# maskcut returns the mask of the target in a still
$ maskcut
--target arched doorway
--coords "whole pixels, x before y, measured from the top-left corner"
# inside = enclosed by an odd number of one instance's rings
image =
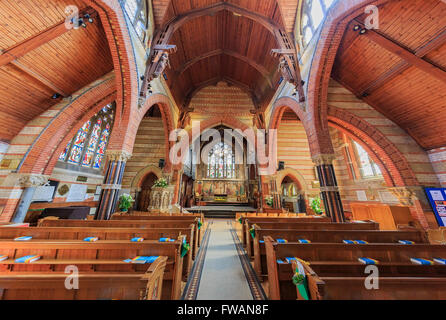
[[[140,192],[138,198],[137,210],[140,211],[148,211],[147,207],[148,208],[150,204],[150,197],[151,189],[155,182],[158,178],[153,172],[149,172],[151,173],[147,174],[142,183]]]
[[[280,188],[282,196],[282,207],[290,212],[299,213],[306,213],[306,205],[305,201],[304,192],[300,187],[300,184],[291,177],[288,174],[282,181]]]

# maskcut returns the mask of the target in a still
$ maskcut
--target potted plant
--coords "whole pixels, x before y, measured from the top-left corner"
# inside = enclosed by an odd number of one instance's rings
[[[122,194],[119,199],[119,208],[121,212],[128,212],[128,211],[132,206],[134,201],[131,195],[129,194]]]
[[[321,215],[323,214],[323,210],[321,208],[321,201],[320,197],[315,197],[317,198],[313,198],[310,205],[312,209],[317,215]]]
[[[153,187],[158,188],[166,188],[168,187],[168,183],[166,179],[165,178],[161,178],[159,179],[154,183]]]
[[[273,198],[272,196],[268,196],[266,197],[265,198],[265,202],[268,206],[273,207]]]

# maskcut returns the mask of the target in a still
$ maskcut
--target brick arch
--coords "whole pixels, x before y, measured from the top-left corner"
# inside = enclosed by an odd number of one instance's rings
[[[386,182],[390,186],[413,186],[420,185],[406,158],[390,140],[382,133],[376,129],[369,123],[347,111],[329,105],[327,112],[329,124],[335,127],[346,133],[351,137],[362,142],[366,150],[375,162],[380,165],[380,168],[383,172]]]
[[[117,134],[113,137],[117,138],[113,140],[114,144],[108,149],[116,148],[119,150],[125,150],[128,148],[132,152],[137,133],[141,122],[145,115],[154,105],[158,105],[162,115],[164,130],[164,136],[166,149],[165,151],[166,163],[165,172],[171,172],[172,166],[169,160],[169,152],[173,142],[169,141],[170,132],[175,131],[174,117],[170,107],[171,103],[168,97],[162,94],[154,94],[148,98],[143,106],[137,110],[133,112],[132,121],[125,127],[126,131],[126,149],[121,145],[116,146],[117,139],[121,138]],[[118,134],[121,135],[122,131]]]
[[[74,95],[71,101],[63,101],[49,109],[56,114],[40,132],[27,151],[17,169],[18,173],[32,173],[39,174],[51,172],[55,164],[53,155],[58,151],[62,152],[62,148],[66,146],[61,144],[68,135],[72,138],[75,134],[69,135],[69,133],[74,132],[77,124],[86,119],[87,115],[93,115],[108,103],[113,102],[116,98],[116,92],[115,79],[112,73],[105,77],[82,89]],[[33,127],[34,119],[26,126]],[[13,140],[12,144],[16,144]]]
[[[149,165],[138,172],[132,180],[131,185],[131,190],[135,189],[140,188],[145,178],[151,173],[155,174],[160,179],[163,175],[162,170],[159,168],[155,166],[151,165]]]
[[[118,123],[119,130],[121,130],[121,125],[126,123],[128,119],[129,110],[137,109],[138,101],[138,91],[139,80],[133,46],[124,13],[119,0],[84,0],[84,2],[92,7],[98,12],[107,38],[111,53],[114,66],[116,81],[117,96],[116,101],[117,106],[116,111],[116,119],[120,119]],[[130,152],[132,150],[125,150]]]
[[[277,173],[276,184],[279,189],[282,184],[283,180],[287,177],[290,177],[293,181],[293,182],[297,184],[298,188],[306,193],[307,189],[307,185],[304,178],[297,170],[290,168],[284,168],[286,169],[282,170]]]
[[[310,145],[315,144],[318,153],[333,153],[332,145],[325,143],[326,137],[329,137],[328,126],[328,117],[327,112],[328,88],[332,69],[338,49],[342,40],[343,35],[348,24],[352,19],[364,13],[364,8],[369,4],[380,5],[391,0],[342,0],[335,3],[328,13],[318,40],[311,64],[310,74],[308,79],[307,98],[311,122],[311,134],[309,135]]]

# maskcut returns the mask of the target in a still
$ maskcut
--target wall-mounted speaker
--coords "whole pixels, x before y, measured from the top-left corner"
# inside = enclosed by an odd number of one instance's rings
[[[284,170],[285,168],[285,162],[283,161],[279,161],[278,171]]]
[[[163,169],[165,166],[165,159],[160,159],[159,162],[159,168]]]

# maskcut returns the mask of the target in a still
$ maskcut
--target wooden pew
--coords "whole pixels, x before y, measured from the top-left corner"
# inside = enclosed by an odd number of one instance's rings
[[[266,252],[264,243],[259,242],[269,235],[273,239],[285,239],[290,242],[298,242],[299,239],[305,239],[309,240],[313,243],[341,243],[345,240],[363,240],[372,243],[398,243],[398,240],[409,240],[418,243],[429,243],[425,232],[420,230],[394,231],[364,230],[293,230],[263,229],[254,223],[255,237],[253,240],[254,262],[254,268],[258,276],[266,276],[267,272],[266,261]]]
[[[290,229],[313,230],[379,230],[379,226],[376,222],[353,223],[341,223],[325,222],[318,219],[306,218],[285,218],[285,222],[259,222],[254,220],[248,219],[245,222],[245,226],[246,250],[249,257],[253,257],[253,240],[249,230],[256,224],[260,227],[266,229]],[[321,222],[314,222],[314,220],[320,221]],[[303,219],[301,220],[294,220],[296,219]]]
[[[326,217],[312,218],[314,217],[306,217],[304,218],[295,216],[289,217],[269,217],[249,216],[249,214],[246,216],[241,216],[241,221],[239,221],[242,226],[242,241],[244,246],[248,245],[247,244],[246,233],[246,219],[254,223],[267,222],[276,223],[280,223],[284,222],[289,223],[290,221],[295,222],[293,221],[300,222],[315,222],[313,221],[322,222],[331,222],[331,219]]]
[[[179,299],[181,295],[181,286],[183,263],[181,256],[181,247],[184,236],[181,236],[176,242],[162,243],[155,241],[147,241],[136,243],[120,240],[101,240],[91,243],[75,240],[33,240],[24,242],[0,240],[0,254],[6,255],[10,258],[0,262],[0,275],[12,275],[27,272],[64,272],[67,265],[76,265],[81,273],[105,272],[110,273],[124,273],[143,274],[147,271],[148,265],[127,263],[122,260],[142,256],[167,256],[168,258],[163,280],[162,299]],[[28,255],[37,255],[43,256],[40,260],[30,264],[16,263],[15,259]]]
[[[267,262],[269,289],[269,298],[274,300],[285,299],[296,299],[297,291],[291,280],[296,266],[286,263],[277,263],[278,259],[296,256],[311,264],[305,267],[307,276],[311,276],[311,287],[309,291],[313,299],[321,298],[330,299],[425,299],[431,295],[433,299],[440,298],[445,299],[446,290],[440,288],[446,284],[446,277],[444,265],[415,265],[410,262],[411,257],[427,258],[442,257],[446,256],[446,246],[422,244],[414,245],[382,244],[351,245],[343,244],[279,244],[267,235],[265,239],[265,246],[267,254]],[[364,285],[365,275],[364,271],[366,266],[356,260],[360,257],[366,257],[375,258],[380,261],[378,268],[380,272],[379,285],[383,290],[370,290],[373,292],[366,292]],[[422,283],[419,279],[424,279],[425,283],[434,285],[430,288],[423,288]],[[413,290],[413,295],[409,294]]]
[[[198,246],[200,244],[201,236],[201,228],[199,228],[199,221],[204,222],[202,215],[195,216],[189,215],[168,215],[162,216],[156,215],[157,216],[137,214],[135,215],[130,215],[113,215],[110,220],[142,221],[140,220],[155,221],[163,220],[176,221],[189,221],[195,224],[195,229],[197,234],[196,237]]]
[[[88,227],[84,228],[78,227],[20,227],[16,228],[4,227],[0,227],[0,239],[5,240],[12,240],[21,236],[32,236],[34,240],[47,240],[51,239],[58,240],[82,240],[87,237],[95,236],[102,240],[129,240],[135,237],[141,237],[147,240],[158,240],[163,237],[177,239],[182,235],[186,235],[186,241],[190,244],[191,249],[184,258],[183,268],[184,266],[183,277],[185,279],[190,272],[193,264],[192,253],[193,248],[197,249],[194,240],[194,230],[195,226],[191,224],[189,228],[164,228],[146,229],[124,228],[92,228]]]
[[[166,264],[168,257],[162,256],[155,261],[144,274],[126,273],[82,273],[78,274],[78,289],[74,290],[68,290],[65,286],[66,279],[69,274],[65,273],[32,273],[0,274],[0,300],[115,300],[161,300],[163,280]]]
[[[110,220],[106,221],[90,220],[41,220],[38,225],[40,227],[86,227],[109,228],[190,228],[192,223],[189,221],[157,220],[150,220],[146,221],[142,220]],[[195,232],[194,241],[198,246],[199,244],[198,237],[199,233]],[[196,254],[194,251],[192,255]]]

